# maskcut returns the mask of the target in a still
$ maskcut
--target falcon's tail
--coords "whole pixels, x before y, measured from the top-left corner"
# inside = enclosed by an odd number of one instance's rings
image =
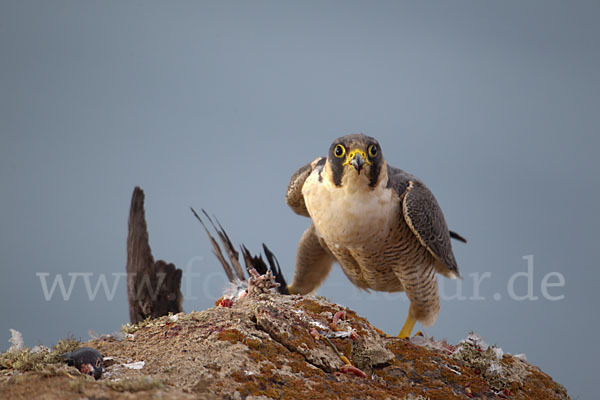
[[[465,243],[467,243],[467,240],[463,237],[457,233],[451,230],[449,232],[451,238],[462,242]]]

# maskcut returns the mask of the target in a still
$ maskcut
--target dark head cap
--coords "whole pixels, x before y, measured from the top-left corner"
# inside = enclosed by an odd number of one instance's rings
[[[345,173],[353,173],[360,175],[363,170],[367,174],[369,187],[373,188],[377,184],[384,161],[382,152],[378,141],[372,137],[361,134],[351,134],[335,139],[330,147],[327,160],[331,170],[333,183],[337,186],[342,186],[342,179]]]

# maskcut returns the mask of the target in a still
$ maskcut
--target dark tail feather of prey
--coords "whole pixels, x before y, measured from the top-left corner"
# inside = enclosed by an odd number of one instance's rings
[[[227,262],[219,245],[214,237],[208,229],[201,218],[194,209],[190,207],[194,215],[200,222],[203,226],[213,247],[214,253],[222,265],[229,280],[233,281],[237,278],[241,280],[246,280],[239,261],[239,253],[234,247],[229,237],[219,222],[215,225],[204,209],[202,212],[209,221],[220,240],[231,263]],[[276,290],[282,294],[289,294],[286,282],[277,259],[267,246],[263,242],[263,247],[267,260],[268,266],[260,254],[256,256],[252,255],[245,245],[241,245],[241,252],[247,270],[253,268],[261,275],[265,274],[270,270],[274,277],[276,282],[281,285]]]
[[[234,281],[235,277],[232,268],[229,264],[224,257],[220,247],[218,243],[212,235],[211,235],[209,230],[200,217],[192,207],[190,207],[195,217],[197,218],[204,228],[208,236],[213,247],[213,252],[220,262],[224,269],[227,276],[230,281]]]
[[[288,288],[283,274],[279,263],[275,255],[270,250],[263,242],[263,249],[267,258],[271,270],[275,278],[276,282],[280,284],[278,288],[279,293],[284,294],[289,294]]]

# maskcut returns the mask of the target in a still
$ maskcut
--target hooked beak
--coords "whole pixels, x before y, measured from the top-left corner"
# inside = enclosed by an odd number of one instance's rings
[[[365,161],[362,156],[358,151],[351,160],[350,163],[355,169],[359,175],[365,163]]]

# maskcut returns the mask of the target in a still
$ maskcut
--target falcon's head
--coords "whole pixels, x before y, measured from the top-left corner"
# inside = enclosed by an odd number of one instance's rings
[[[335,139],[330,147],[326,163],[329,177],[335,186],[339,187],[346,186],[351,186],[369,188],[374,188],[386,173],[385,163],[381,149],[377,140],[369,136],[362,134],[351,134]]]

